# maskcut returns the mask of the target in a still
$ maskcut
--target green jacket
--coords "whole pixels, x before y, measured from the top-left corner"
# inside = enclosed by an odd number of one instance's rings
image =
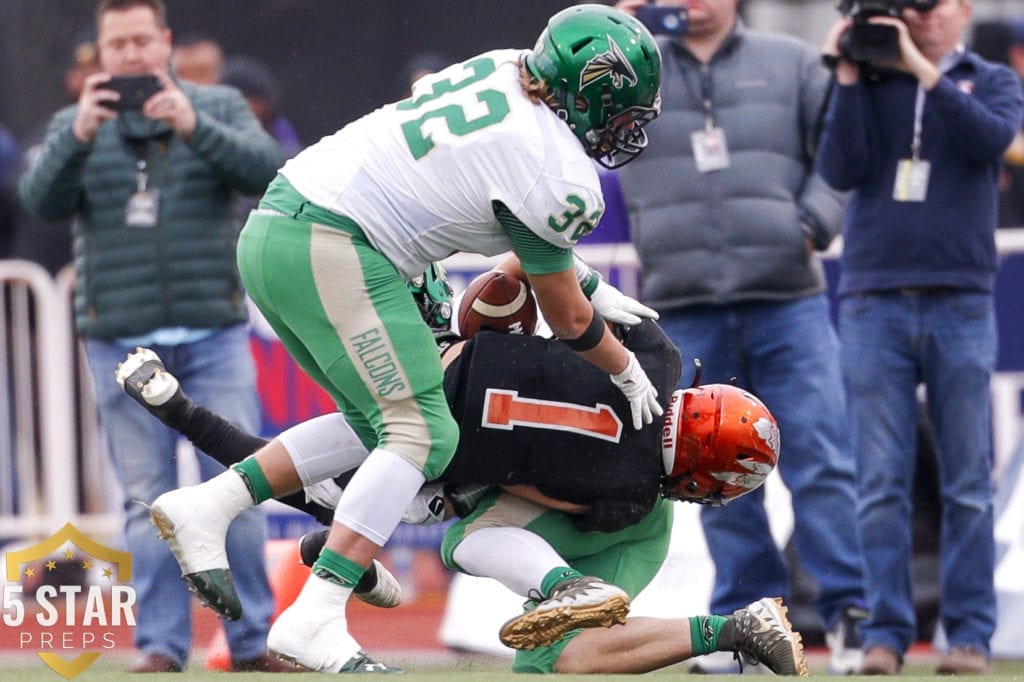
[[[197,127],[188,141],[179,138],[165,123],[148,120],[137,112],[122,113],[117,120],[102,125],[92,146],[81,144],[71,131],[78,105],[65,108],[53,117],[41,153],[20,182],[20,197],[26,209],[46,220],[61,220],[73,217],[73,252],[77,279],[74,301],[76,327],[83,336],[105,339],[142,335],[163,327],[218,328],[247,319],[234,248],[241,226],[233,209],[238,194],[260,194],[284,161],[278,145],[262,128],[238,90],[223,86],[203,86],[181,81],[178,85],[190,99],[197,114]],[[128,227],[125,218],[126,205],[137,187],[138,156],[145,156],[148,173],[147,189],[159,190],[159,213],[155,228]]]

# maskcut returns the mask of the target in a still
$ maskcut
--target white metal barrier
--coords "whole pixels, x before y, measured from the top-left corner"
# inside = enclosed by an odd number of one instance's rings
[[[122,513],[113,504],[119,499],[116,479],[111,474],[101,442],[88,373],[75,338],[70,307],[73,274],[68,268],[55,279],[33,262],[0,260],[0,539],[47,535],[70,520],[84,532],[106,535],[119,531]],[[993,380],[995,446],[998,466],[1008,460],[1021,435],[1021,395],[1024,390],[1024,372],[999,373]],[[579,245],[578,253],[607,276],[614,270],[618,286],[628,294],[637,295],[639,262],[630,244]],[[501,259],[461,254],[446,260],[456,289],[464,287],[469,277]],[[1001,254],[1024,253],[1024,230],[1001,230],[997,236]],[[840,247],[829,252],[833,257]]]
[[[27,537],[49,534],[70,520],[85,532],[108,532],[119,523],[113,510],[102,508],[102,500],[109,497],[109,483],[96,475],[103,462],[89,381],[79,370],[78,349],[72,329],[70,298],[73,274],[67,270],[54,280],[42,266],[26,261],[0,260],[0,538]]]

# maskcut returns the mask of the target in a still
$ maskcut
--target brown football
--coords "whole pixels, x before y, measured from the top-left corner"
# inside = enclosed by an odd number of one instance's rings
[[[480,331],[486,329],[502,333],[531,335],[535,332],[537,323],[537,307],[529,284],[508,273],[497,271],[489,271],[475,277],[468,285],[461,301],[458,316],[458,327],[462,337],[468,339]]]

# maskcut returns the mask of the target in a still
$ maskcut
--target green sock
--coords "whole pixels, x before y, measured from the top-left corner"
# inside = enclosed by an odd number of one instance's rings
[[[244,460],[231,466],[232,470],[239,474],[245,483],[253,499],[254,503],[259,504],[264,501],[274,497],[270,484],[257,461],[253,457],[249,457]]]
[[[552,590],[559,584],[567,580],[577,578],[584,577],[580,572],[570,567],[559,567],[548,572],[543,579],[541,585],[541,592],[545,598],[550,597]]]
[[[707,616],[697,616],[689,618],[692,650],[694,656],[703,655],[719,650],[719,635],[728,618],[721,616],[711,615]]]
[[[354,588],[359,582],[365,571],[363,567],[338,553],[325,547],[312,567],[313,573],[319,577],[345,587]]]

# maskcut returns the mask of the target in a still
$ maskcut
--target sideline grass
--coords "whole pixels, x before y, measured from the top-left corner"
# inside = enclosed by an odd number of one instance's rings
[[[450,654],[420,656],[416,654],[381,655],[386,662],[405,668],[406,673],[397,679],[403,682],[436,682],[442,679],[446,682],[503,682],[515,680],[525,682],[534,678],[508,673],[508,660],[494,657]],[[237,674],[207,671],[200,665],[192,665],[184,673],[135,675],[125,672],[131,659],[115,654],[100,656],[93,666],[74,679],[86,682],[133,680],[210,682],[240,679],[268,682],[282,679],[279,674],[246,673],[244,678]],[[2,655],[0,659],[0,682],[18,681],[44,682],[48,680],[58,682],[63,678],[47,668],[35,655]],[[950,680],[934,676],[934,656],[915,656],[908,660],[900,679],[907,682],[926,680]],[[983,678],[987,682],[1024,681],[1024,661],[994,661],[992,674]],[[629,675],[602,675],[598,676],[564,675],[557,678],[569,682],[580,682],[597,679],[612,682],[636,681],[638,677]],[[671,675],[676,679],[708,680],[707,676],[688,675],[682,665],[652,673],[656,676]],[[811,677],[829,679],[825,672],[825,656],[811,654]],[[301,680],[337,679],[336,675],[305,673]],[[845,679],[877,682],[878,678],[850,677]]]

